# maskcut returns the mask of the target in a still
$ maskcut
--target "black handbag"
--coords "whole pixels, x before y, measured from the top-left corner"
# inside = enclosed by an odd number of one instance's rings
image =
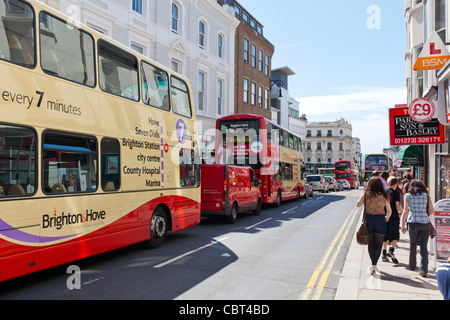
[[[356,234],[356,239],[358,244],[361,245],[368,245],[369,243],[369,235],[367,226],[366,221],[366,195],[364,192],[364,213],[362,223],[359,229]]]

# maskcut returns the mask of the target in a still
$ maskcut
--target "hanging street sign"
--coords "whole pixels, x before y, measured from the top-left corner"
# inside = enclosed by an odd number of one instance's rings
[[[436,144],[440,144],[445,143],[445,131],[444,127],[437,118],[433,118],[426,122],[419,122],[414,120],[409,113],[409,107],[405,107],[403,108],[395,108],[389,109],[390,135],[391,145],[413,145]]]

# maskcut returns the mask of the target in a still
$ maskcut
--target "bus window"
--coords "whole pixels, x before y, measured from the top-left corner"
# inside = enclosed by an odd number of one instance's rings
[[[267,122],[266,124],[267,130],[267,142],[270,143],[272,142],[272,130],[273,128],[272,124]]]
[[[7,196],[22,196],[34,194],[36,187],[36,133],[30,128],[0,124],[0,197]]]
[[[289,180],[287,181],[293,180],[293,165],[290,163],[285,163],[284,176],[284,180]]]
[[[35,67],[35,31],[34,27],[35,23],[35,18],[33,10],[28,4],[18,0],[5,0],[0,2],[0,15],[1,19],[0,26],[0,58],[14,63],[28,67]]]
[[[276,179],[277,181],[281,181],[284,180],[284,175],[285,163],[283,162],[279,162],[276,166]]]
[[[280,146],[284,146],[284,131],[280,129],[278,130],[279,134],[279,144]]]
[[[43,138],[43,191],[48,194],[55,193],[65,193],[92,192],[97,190],[97,142],[95,137],[78,136],[70,134],[66,134],[53,132],[45,132]]]
[[[289,148],[293,150],[294,150],[294,138],[292,134],[289,134]]]
[[[39,18],[40,24],[40,38],[41,64],[42,68],[46,73],[66,79],[91,87],[95,86],[94,47],[94,40],[89,34],[70,25],[65,22],[54,17],[42,11]]]
[[[196,186],[196,178],[194,160],[194,150],[188,149],[180,149],[179,155],[180,157],[180,183],[181,187],[189,187]]]
[[[173,111],[177,114],[190,118],[192,115],[189,93],[188,88],[184,81],[175,77],[171,77],[171,95]]]
[[[103,191],[115,191],[120,189],[120,145],[118,140],[114,139],[107,138],[103,138],[101,142],[101,179],[102,187]]]
[[[103,91],[132,100],[139,101],[138,78],[137,59],[132,55],[125,52],[103,41],[99,41],[99,75],[100,87]]]
[[[169,99],[169,93],[168,74],[164,71],[149,64],[145,62],[142,62],[141,69],[143,102],[148,105],[162,109],[168,111],[170,110]]]
[[[284,143],[284,147],[289,148],[289,134],[288,132],[283,130],[283,137]]]

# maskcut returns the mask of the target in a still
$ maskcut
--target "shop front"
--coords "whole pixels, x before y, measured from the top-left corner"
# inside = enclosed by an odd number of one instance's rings
[[[413,174],[414,178],[424,181],[428,180],[427,179],[425,167],[425,162],[424,151],[425,147],[422,145],[407,145],[400,148],[398,158],[401,164],[401,168],[410,168]]]

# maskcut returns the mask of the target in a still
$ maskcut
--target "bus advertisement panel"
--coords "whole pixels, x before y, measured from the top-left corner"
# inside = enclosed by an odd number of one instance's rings
[[[303,164],[301,138],[261,116],[251,115],[232,115],[217,120],[216,139],[216,163],[248,166],[252,167],[261,183],[261,195],[264,203],[273,203],[279,205],[285,200],[303,197],[306,189],[303,178]]]
[[[195,114],[188,80],[183,77],[81,24],[74,27],[69,23],[72,19],[38,1],[5,0],[1,2],[0,45],[0,70],[2,81],[0,139],[0,281],[73,261],[146,240],[151,248],[162,244],[168,232],[176,232],[198,224],[200,220],[200,193],[199,168],[194,161],[198,153],[196,149]]]
[[[349,183],[351,188],[355,188],[355,189],[359,188],[360,184],[359,179],[359,171],[354,169],[351,161],[343,160],[341,161],[337,161],[335,164],[335,172],[336,180],[347,180]]]

